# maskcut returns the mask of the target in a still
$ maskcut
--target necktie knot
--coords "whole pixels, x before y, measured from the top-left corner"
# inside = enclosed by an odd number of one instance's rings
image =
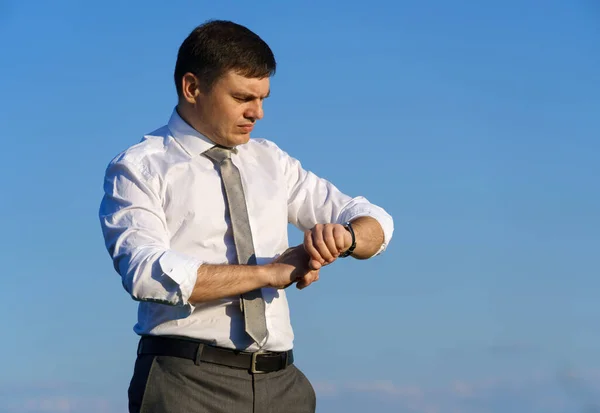
[[[230,159],[232,151],[234,153],[238,152],[236,148],[232,149],[219,146],[215,146],[210,149],[204,152],[205,156],[211,159],[218,164],[221,164],[225,159]]]

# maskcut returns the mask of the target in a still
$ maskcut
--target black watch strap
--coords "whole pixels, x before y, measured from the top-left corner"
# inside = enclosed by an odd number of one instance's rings
[[[352,237],[352,243],[349,249],[341,254],[340,257],[347,257],[351,255],[354,251],[356,247],[356,237],[351,223],[346,221],[343,225],[345,229],[349,231]]]

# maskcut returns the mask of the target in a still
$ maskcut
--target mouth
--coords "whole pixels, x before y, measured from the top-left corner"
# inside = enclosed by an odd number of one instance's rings
[[[237,126],[245,133],[248,133],[252,131],[254,127],[254,125],[252,124],[246,124],[245,125],[241,125]]]

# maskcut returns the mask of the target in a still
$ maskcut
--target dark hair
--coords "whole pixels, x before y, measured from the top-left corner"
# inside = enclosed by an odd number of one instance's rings
[[[275,58],[269,46],[256,34],[244,26],[229,21],[219,20],[211,20],[195,28],[182,43],[179,49],[174,75],[178,96],[182,96],[182,77],[189,72],[197,76],[203,88],[209,91],[219,77],[232,69],[242,76],[257,78],[272,76],[277,68]]]

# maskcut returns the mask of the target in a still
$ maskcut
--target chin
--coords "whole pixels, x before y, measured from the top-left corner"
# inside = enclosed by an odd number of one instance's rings
[[[250,134],[244,134],[242,135],[238,135],[234,137],[230,140],[232,142],[232,146],[242,145],[243,144],[247,143],[250,139]]]

